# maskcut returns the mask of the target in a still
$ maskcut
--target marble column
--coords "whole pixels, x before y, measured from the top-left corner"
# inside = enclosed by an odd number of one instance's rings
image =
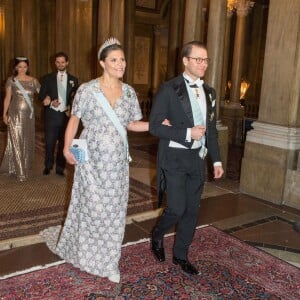
[[[157,91],[160,83],[160,46],[160,41],[161,31],[160,26],[154,26],[154,55],[153,59],[152,86],[152,92],[153,96]]]
[[[17,56],[25,56],[29,58],[30,66],[30,70],[31,74],[35,77],[37,76],[37,58],[38,48],[40,47],[38,31],[38,19],[39,13],[38,8],[35,0],[30,0],[26,1],[22,1],[19,3],[15,3],[15,5],[18,5],[18,9],[15,9],[16,34],[9,38],[15,37],[17,41],[15,48],[15,52]]]
[[[210,0],[209,15],[208,26],[207,39],[207,43],[208,55],[211,59],[211,63],[208,67],[205,77],[205,81],[214,88],[215,88],[217,97],[216,100],[217,112],[217,116],[219,119],[219,112],[221,88],[222,72],[224,50],[225,32],[227,8],[227,4],[226,0]],[[221,151],[221,157],[225,171],[226,171],[227,160],[228,154],[228,128],[222,125],[220,119],[217,125],[219,136],[219,143]]]
[[[239,101],[240,99],[240,87],[243,68],[244,54],[245,45],[246,23],[246,18],[248,14],[251,7],[251,2],[248,0],[239,0],[236,4],[236,10],[237,18],[235,34],[234,47],[232,68],[231,83],[231,89],[230,100],[232,105],[239,107],[240,105]]]
[[[70,51],[71,46],[70,44],[71,36],[73,37],[72,31],[74,30],[75,24],[70,28],[70,17],[71,13],[74,13],[74,2],[67,5],[66,1],[62,0],[60,1],[56,1],[56,31],[56,52],[59,51],[63,51],[67,53],[70,57],[69,49]],[[67,39],[65,38],[68,37]]]
[[[1,93],[4,97],[5,90],[4,86],[8,75],[11,74],[11,60],[15,54],[15,45],[13,37],[15,30],[15,26],[13,18],[14,15],[13,2],[8,0],[4,0],[0,2],[0,33],[1,61],[0,59],[1,67],[1,78],[0,76],[1,82]],[[2,111],[3,104],[1,106],[0,111]]]
[[[198,7],[196,24],[195,35],[195,40],[204,41],[205,41],[206,35],[207,13],[207,1],[205,0],[198,0]]]
[[[41,43],[40,43],[39,20],[39,6],[36,0],[30,0],[26,1],[16,1],[13,3],[13,7],[15,15],[15,34],[7,38],[14,39],[15,43],[14,55],[10,58],[17,56],[23,56],[28,57],[29,61],[29,65],[30,73],[33,77],[39,78],[39,59],[40,49]],[[38,101],[34,101],[35,116],[39,125],[41,116],[41,103]]]
[[[4,11],[4,5],[3,7],[1,3],[0,6],[0,62],[1,66],[5,65],[4,56],[4,28],[5,24]],[[1,68],[0,72],[0,80],[1,86],[4,78],[5,78],[4,69],[5,68]],[[1,108],[0,111],[1,112],[2,112]]]
[[[225,29],[224,51],[223,54],[223,62],[222,77],[220,95],[220,103],[222,103],[224,99],[225,100],[230,100],[225,98],[228,96],[226,95],[228,79],[228,68],[229,60],[230,40],[231,27],[233,11],[230,7],[227,7],[227,15]]]
[[[208,24],[207,41],[208,55],[211,59],[211,62],[207,69],[205,77],[205,81],[209,84],[215,88],[217,96],[217,113],[219,116],[219,109],[221,89],[222,72],[224,51],[225,33],[226,22],[227,6],[226,0],[210,0],[210,8]]]
[[[97,39],[97,48],[99,48],[105,40],[106,40],[110,37],[114,37],[118,39],[124,47],[125,33],[124,29],[125,27],[125,0],[121,0],[117,1],[113,0],[99,0],[98,7],[98,19],[97,28],[98,32]],[[101,69],[98,65],[98,72],[101,73]]]
[[[199,18],[198,11],[199,0],[186,0],[185,9],[184,27],[183,36],[183,44],[195,40],[197,19]]]
[[[111,35],[110,29],[111,11],[111,0],[99,0],[98,5],[98,17],[96,22],[97,24],[97,40],[96,42],[97,54],[100,47],[106,39],[110,37]],[[101,74],[102,70],[99,64],[97,64],[97,74]]]
[[[247,22],[246,18],[253,3],[248,0],[237,0],[234,5],[235,9],[236,9],[237,19],[235,31],[234,47],[231,77],[231,82],[230,99],[229,103],[226,102],[222,108],[222,121],[228,126],[229,130],[229,143],[231,144],[240,145],[243,141],[243,128],[244,108],[240,104],[240,87],[243,68],[244,56],[245,42],[246,26]]]
[[[104,41],[111,35],[110,29],[111,17],[111,0],[99,0],[98,9],[98,26],[97,30],[98,34],[97,39],[98,49]]]
[[[129,84],[133,85],[133,75],[134,55],[135,45],[134,41],[135,33],[135,1],[126,1],[125,4],[126,4],[125,9],[125,42],[124,47],[127,65],[125,76],[125,81]]]
[[[85,82],[91,79],[92,73],[92,67],[98,61],[94,52],[92,55],[91,50],[93,45],[92,32],[92,1],[75,1],[61,0],[56,2],[56,29],[57,27],[56,36],[56,51],[63,51],[67,53],[69,57],[69,64],[68,68],[70,72],[79,78],[80,82]]]
[[[122,45],[124,44],[124,40],[125,14],[125,0],[117,0],[119,1],[112,0],[112,6],[111,4],[112,10],[111,8],[110,31],[112,36],[117,38],[121,43]]]
[[[9,65],[9,61],[11,58],[7,56],[7,53],[12,53],[12,51],[8,51],[11,46],[12,45],[8,42],[13,39],[9,39],[5,37],[7,37],[7,29],[8,31],[7,24],[8,13],[7,10],[7,1],[9,0],[5,0],[0,2],[0,67],[1,65],[0,74],[0,82],[1,86],[0,91],[0,118],[2,121],[3,107],[3,100],[5,96],[5,83],[10,70]],[[0,122],[0,129],[3,125],[5,129],[7,127],[3,124],[5,123]],[[11,11],[10,16],[12,13],[12,9]],[[12,27],[11,30],[13,29]]]
[[[253,123],[253,130],[249,131],[247,135],[242,166],[240,182],[240,190],[244,193],[278,204],[283,204],[300,209],[300,171],[297,166],[299,160],[300,146],[300,43],[299,35],[300,21],[300,1],[292,0],[285,2],[283,9],[281,0],[271,0],[269,6],[267,34],[261,93],[258,120]]]
[[[49,62],[50,58],[56,51],[56,9],[56,5],[55,1],[49,0],[45,0],[39,3],[40,13],[39,31],[40,33],[40,45],[43,45],[43,47],[39,47],[39,75],[42,76],[52,71],[51,65]]]
[[[182,37],[181,30],[182,29],[181,25],[181,21],[184,17],[183,12],[184,4],[183,0],[172,1],[170,16],[169,31],[168,50],[167,73],[167,79],[173,78],[177,73],[177,72],[181,67],[180,50],[181,44],[180,42]]]
[[[247,93],[247,102],[249,101],[255,103],[259,106],[259,102],[261,86],[262,66],[262,59],[257,59],[262,57],[262,51],[264,50],[265,40],[265,28],[267,28],[267,22],[268,6],[257,3],[253,9],[253,18],[251,34],[251,44],[248,51],[249,55],[249,62],[248,79],[251,85]]]

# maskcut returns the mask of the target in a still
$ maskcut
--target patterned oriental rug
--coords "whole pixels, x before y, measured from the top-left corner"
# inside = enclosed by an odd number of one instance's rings
[[[46,227],[62,224],[65,218],[70,197],[73,179],[73,168],[67,165],[66,172],[67,176],[62,178],[53,172],[48,177],[41,174],[44,167],[44,154],[43,131],[36,131],[36,142],[35,163],[29,180],[21,183],[16,180],[12,177],[0,174],[0,241],[18,237],[36,234]],[[157,208],[156,192],[155,188],[140,181],[130,178],[129,200],[127,214],[130,215]],[[5,148],[6,134],[0,131],[0,159]],[[134,150],[132,154],[134,161],[132,165],[140,161],[139,157],[141,151],[137,154]],[[147,139],[143,138],[143,144],[149,139],[152,146],[152,137],[148,137]],[[135,136],[131,137],[133,144],[138,144],[136,140]],[[153,156],[154,163],[157,157]],[[149,160],[148,155],[145,159]]]
[[[10,199],[8,203],[0,203],[0,241],[17,237],[37,234],[46,227],[63,224],[67,211],[67,203],[69,203],[69,196],[71,192],[71,184],[67,184],[57,181],[60,179],[52,178],[45,183],[45,177],[35,179],[21,184],[17,183],[12,183],[8,180],[0,183],[0,199]],[[156,189],[132,178],[130,178],[130,184],[127,214],[130,215],[157,208]],[[55,180],[58,182],[53,182]]]
[[[120,264],[121,284],[113,284],[106,279],[90,275],[65,263],[29,273],[2,280],[0,287],[0,299],[4,300],[11,299],[73,299],[87,299],[91,300],[102,299],[250,299],[280,299],[293,300],[300,299],[300,270],[295,267],[245,243],[211,226],[207,226],[197,229],[190,253],[190,259],[202,273],[198,276],[185,274],[179,267],[172,264],[171,259],[171,250],[174,236],[169,236],[165,238],[166,255],[167,259],[165,263],[158,263],[150,251],[149,241],[144,241],[131,245],[124,245]]]

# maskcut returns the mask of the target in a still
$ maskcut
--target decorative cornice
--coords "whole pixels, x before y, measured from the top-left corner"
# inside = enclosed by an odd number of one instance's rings
[[[247,16],[249,12],[254,5],[254,2],[249,0],[238,0],[236,3],[236,10],[237,14],[239,17],[243,17]]]
[[[254,121],[252,125],[253,129],[247,132],[246,141],[284,149],[291,150],[300,150],[300,127],[289,127],[264,123],[258,121]]]
[[[247,16],[250,10],[254,5],[254,2],[250,0],[227,0],[227,17],[231,17],[234,11],[236,11],[236,12],[239,17],[243,17]]]
[[[230,17],[232,16],[233,12],[235,9],[236,0],[227,0],[227,16]]]
[[[233,10],[227,9],[227,18],[231,18],[233,14]]]

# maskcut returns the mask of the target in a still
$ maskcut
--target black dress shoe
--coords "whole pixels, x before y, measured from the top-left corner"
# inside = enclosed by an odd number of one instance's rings
[[[151,245],[152,251],[154,255],[158,260],[160,262],[166,261],[165,260],[165,254],[163,246],[163,240],[154,240],[152,239]]]
[[[43,170],[43,175],[49,175],[50,173],[50,169],[46,168]]]
[[[199,274],[199,271],[187,260],[185,260],[179,259],[174,256],[173,257],[173,263],[176,265],[180,265],[183,271],[189,274],[195,275]]]

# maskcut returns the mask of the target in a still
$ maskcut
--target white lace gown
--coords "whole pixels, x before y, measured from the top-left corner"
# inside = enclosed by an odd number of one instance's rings
[[[89,273],[103,277],[107,277],[119,273],[118,266],[121,253],[121,246],[124,235],[129,189],[129,167],[122,138],[95,98],[94,92],[102,93],[97,79],[84,84],[78,89],[73,104],[72,113],[83,121],[84,128],[80,137],[87,140],[89,158],[88,162],[75,167],[74,179],[71,200],[66,220],[56,247],[53,251],[66,261]],[[114,109],[121,123],[125,128],[129,122],[142,119],[142,115],[136,95],[132,87],[122,83],[123,95],[117,100]],[[53,228],[43,232],[43,236],[50,242],[51,235],[53,239]]]

